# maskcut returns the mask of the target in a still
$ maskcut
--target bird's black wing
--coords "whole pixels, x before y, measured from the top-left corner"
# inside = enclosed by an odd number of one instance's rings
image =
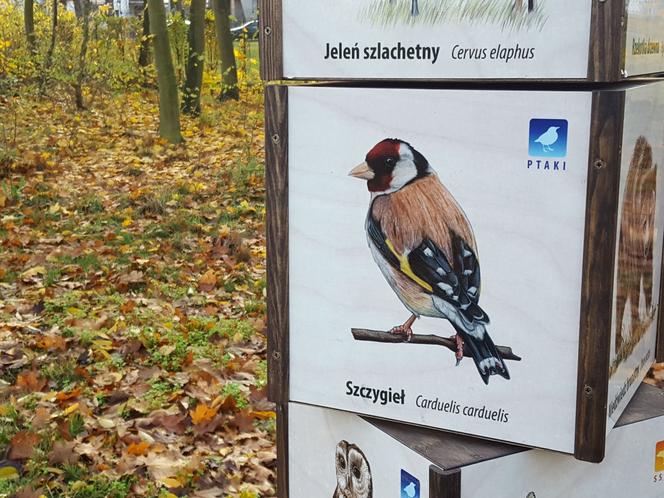
[[[461,313],[469,322],[479,321],[489,323],[489,317],[478,305],[480,285],[480,267],[473,251],[458,235],[452,234],[454,266],[451,264],[443,252],[433,241],[426,239],[415,249],[409,253],[408,258],[409,265],[415,275],[431,287],[431,292],[451,305]]]
[[[370,213],[367,220],[367,231],[370,239],[383,257],[391,266],[400,271],[400,262],[395,252],[390,248],[388,240],[379,223]]]

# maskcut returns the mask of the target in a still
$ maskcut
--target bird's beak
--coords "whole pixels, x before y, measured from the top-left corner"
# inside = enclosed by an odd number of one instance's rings
[[[366,162],[364,162],[354,168],[349,172],[349,176],[362,179],[369,180],[373,179],[375,177],[375,173],[373,171]]]

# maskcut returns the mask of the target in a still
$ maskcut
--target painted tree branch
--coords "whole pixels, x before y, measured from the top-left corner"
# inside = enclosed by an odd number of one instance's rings
[[[453,352],[456,352],[456,343],[454,337],[448,338],[435,335],[413,334],[410,341],[407,341],[405,336],[400,334],[394,334],[389,332],[365,329],[351,329],[352,333],[355,340],[362,341],[389,343],[408,343],[413,344],[436,345],[445,347]],[[503,359],[508,360],[521,361],[521,357],[514,354],[511,347],[505,346],[495,346]],[[464,357],[472,357],[468,349],[464,346]]]

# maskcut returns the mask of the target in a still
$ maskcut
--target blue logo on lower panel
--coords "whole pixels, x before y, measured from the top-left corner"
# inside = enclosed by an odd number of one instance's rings
[[[562,158],[567,156],[568,128],[568,121],[560,119],[531,119],[530,123],[529,144],[529,155],[536,157]]]
[[[401,491],[400,498],[420,498],[420,484],[419,480],[404,470],[402,468],[401,473]]]

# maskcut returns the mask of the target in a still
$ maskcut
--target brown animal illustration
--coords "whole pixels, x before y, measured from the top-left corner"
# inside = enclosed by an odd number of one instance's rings
[[[622,350],[632,338],[633,333],[651,318],[639,316],[639,303],[643,287],[645,307],[649,316],[653,303],[653,249],[655,221],[657,164],[653,165],[652,148],[645,137],[641,136],[637,140],[631,161],[624,193],[620,226],[618,257],[615,342],[616,356],[628,355],[629,351],[623,352]],[[627,300],[630,304],[631,318],[628,339],[623,338],[622,328]]]
[[[418,0],[411,0],[411,16],[415,16],[419,15],[419,9]],[[395,3],[395,0],[389,0],[391,4]]]
[[[518,11],[522,10],[524,6],[524,4],[523,0],[515,0],[515,9]],[[535,9],[535,0],[528,0],[528,11],[531,12]]]

